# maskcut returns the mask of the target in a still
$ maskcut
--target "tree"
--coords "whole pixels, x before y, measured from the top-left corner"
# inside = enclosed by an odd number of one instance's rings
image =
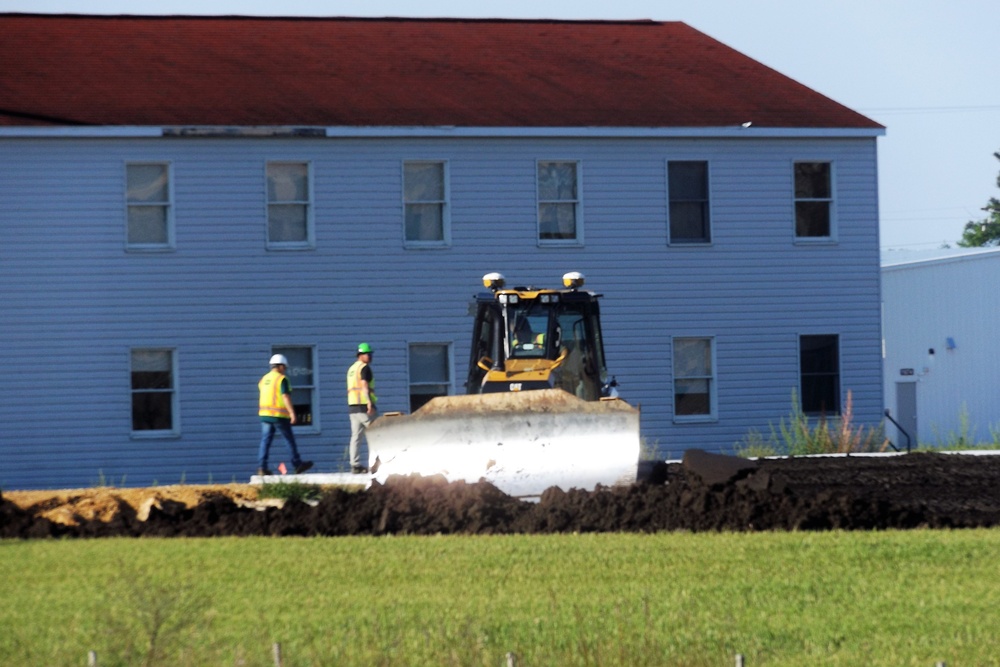
[[[975,247],[1000,246],[1000,201],[993,196],[982,210],[987,211],[987,217],[981,220],[967,222],[964,228],[962,237],[956,244],[961,247]],[[1000,160],[1000,152],[995,152],[994,157]],[[997,186],[1000,187],[1000,174],[997,178]]]

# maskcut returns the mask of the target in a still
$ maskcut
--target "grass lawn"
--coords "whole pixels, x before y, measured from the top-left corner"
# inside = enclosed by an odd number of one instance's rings
[[[1000,530],[862,533],[660,534],[460,537],[171,539],[0,542],[3,603],[0,607],[0,665],[83,665],[93,649],[100,665],[273,665],[272,644],[280,642],[285,665],[507,665],[506,653],[515,653],[517,665],[733,665],[736,653],[744,654],[746,666],[861,665],[1000,665]]]

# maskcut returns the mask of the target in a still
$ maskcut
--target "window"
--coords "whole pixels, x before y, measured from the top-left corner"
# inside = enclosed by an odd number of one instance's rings
[[[169,349],[132,349],[130,357],[130,366],[132,429],[133,434],[155,435],[172,434],[178,431],[175,359],[174,351]]]
[[[800,378],[802,411],[808,415],[836,415],[840,413],[839,337],[835,335],[802,335],[799,342],[800,356]]]
[[[446,167],[445,162],[422,161],[404,162],[403,169],[403,191],[405,215],[405,241],[408,245],[419,246],[440,246],[447,245],[449,238]]]
[[[267,166],[268,248],[307,248],[312,246],[313,240],[309,165],[305,163],[289,162],[269,162]]]
[[[574,162],[539,161],[537,166],[538,210],[538,230],[540,242],[571,242],[575,244],[582,242],[581,212],[580,207],[578,173],[578,164]]]
[[[706,243],[711,242],[709,220],[708,169],[708,163],[704,161],[670,161],[668,165],[669,219],[669,243],[676,244]]]
[[[283,354],[287,359],[289,364],[286,370],[286,374],[292,391],[292,402],[295,409],[297,420],[296,426],[302,427],[315,426],[314,416],[318,416],[317,410],[314,365],[314,351],[312,347],[304,346],[274,346],[271,354]]]
[[[828,239],[833,236],[833,219],[832,210],[833,206],[831,176],[831,164],[826,162],[796,162],[794,166],[795,192],[795,226],[797,238],[813,238]]]
[[[174,246],[169,165],[158,163],[134,163],[126,165],[126,197],[127,219],[126,244],[128,249],[149,250],[170,249]]]
[[[710,338],[673,338],[674,411],[676,419],[713,417],[715,412],[714,348],[714,340]]]
[[[420,343],[409,345],[410,412],[415,411],[433,397],[450,395],[451,386],[450,357],[449,344],[440,344]]]

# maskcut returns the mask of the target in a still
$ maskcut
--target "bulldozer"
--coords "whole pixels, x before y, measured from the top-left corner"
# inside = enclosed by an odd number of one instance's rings
[[[470,308],[474,320],[465,395],[434,397],[410,414],[390,413],[377,418],[367,430],[370,466],[374,479],[381,481],[394,474],[443,475],[447,480],[487,481],[512,497],[534,498],[550,487],[593,489],[597,486],[635,483],[640,453],[639,410],[617,397],[617,380],[609,378],[605,361],[598,300],[602,295],[582,289],[586,278],[578,271],[563,275],[563,289],[507,288],[503,274],[487,273],[482,280],[488,291],[476,294]]]

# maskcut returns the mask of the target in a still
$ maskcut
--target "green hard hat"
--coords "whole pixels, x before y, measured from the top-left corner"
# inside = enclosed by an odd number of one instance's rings
[[[357,352],[358,354],[371,353],[372,349],[370,345],[365,342],[363,342],[358,345]]]

